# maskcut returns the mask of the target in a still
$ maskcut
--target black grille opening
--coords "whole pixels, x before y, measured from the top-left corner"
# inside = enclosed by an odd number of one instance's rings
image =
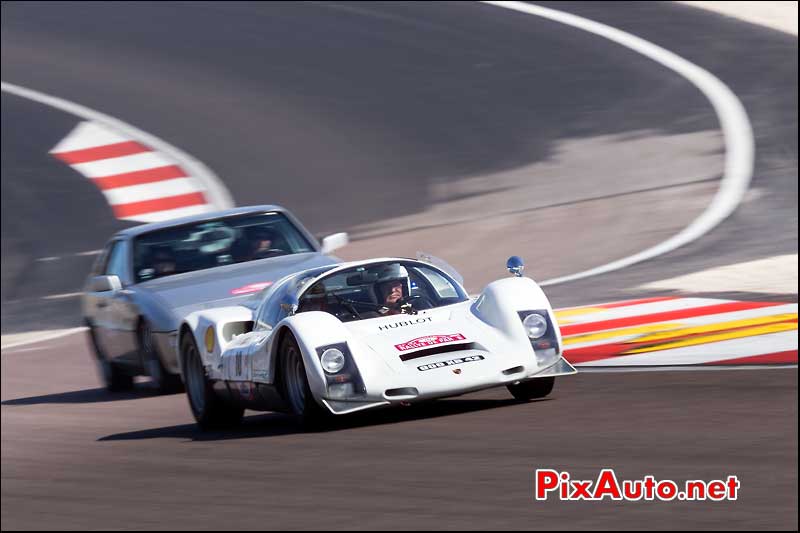
[[[481,349],[477,343],[461,343],[457,344],[452,344],[430,348],[403,355],[400,356],[401,361],[407,361],[432,355],[460,351],[475,349]]]
[[[517,366],[515,367],[511,368],[501,371],[505,375],[511,375],[525,371],[523,366]]]
[[[392,389],[388,389],[384,392],[386,397],[399,397],[416,396],[419,394],[418,389],[411,387],[406,387],[402,388]]]

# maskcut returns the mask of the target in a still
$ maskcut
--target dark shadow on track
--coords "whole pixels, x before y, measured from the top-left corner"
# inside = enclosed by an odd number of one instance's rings
[[[145,384],[143,384],[130,391],[112,393],[103,388],[98,388],[36,396],[2,401],[2,406],[34,405],[45,404],[86,404],[134,400],[148,397],[164,395]]]
[[[162,438],[175,438],[196,441],[210,441],[273,437],[306,433],[311,434],[373,426],[436,418],[518,405],[524,403],[513,399],[498,400],[494,399],[450,399],[425,403],[404,408],[393,408],[349,415],[343,418],[337,418],[319,428],[311,429],[301,426],[294,417],[285,414],[271,413],[245,418],[241,426],[225,430],[203,431],[195,424],[187,424],[115,434],[99,438],[98,441],[136,440]],[[528,403],[548,401],[548,399],[540,399]]]

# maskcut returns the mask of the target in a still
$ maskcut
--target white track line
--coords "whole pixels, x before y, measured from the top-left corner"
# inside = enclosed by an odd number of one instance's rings
[[[2,81],[0,85],[0,90],[8,93],[44,104],[85,119],[97,122],[119,133],[124,137],[132,139],[163,153],[178,162],[179,166],[185,170],[193,177],[201,181],[206,190],[207,201],[217,209],[227,209],[235,205],[229,192],[221,180],[207,167],[201,162],[178,148],[155,136],[114,117],[70,101],[16,85]]]
[[[670,51],[641,38],[607,25],[565,12],[520,2],[507,2],[487,1],[483,3],[545,18],[596,34],[642,54],[681,75],[695,85],[710,101],[719,119],[726,147],[724,174],[716,195],[703,213],[679,233],[667,240],[638,253],[586,271],[547,280],[539,283],[544,286],[564,283],[614,271],[670,252],[703,236],[735,211],[747,190],[752,177],[755,147],[751,125],[744,108],[736,96],[723,82],[707,71]]]
[[[4,350],[9,350],[17,347],[40,343],[56,339],[87,330],[87,327],[77,327],[63,330],[47,331],[41,332],[41,335],[35,338],[14,342],[0,346],[0,349]],[[31,332],[30,335],[36,334],[36,332]],[[13,335],[11,337],[13,338],[17,335]]]

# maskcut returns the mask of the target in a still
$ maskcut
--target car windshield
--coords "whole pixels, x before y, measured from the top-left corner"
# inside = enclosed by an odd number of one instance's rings
[[[266,212],[210,220],[149,232],[134,239],[134,271],[138,282],[171,275],[283,255],[314,251],[311,244],[286,216],[278,212]]]
[[[344,322],[402,314],[415,314],[420,311],[439,307],[467,300],[467,295],[459,285],[445,273],[430,265],[414,261],[392,261],[359,266],[333,273],[310,286],[301,297],[297,312],[320,311],[331,313]]]

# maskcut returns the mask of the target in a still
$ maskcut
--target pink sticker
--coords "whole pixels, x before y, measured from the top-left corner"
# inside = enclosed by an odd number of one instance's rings
[[[458,333],[454,334],[446,335],[435,335],[420,337],[394,346],[399,351],[404,351],[446,343],[466,340],[465,335]]]
[[[250,284],[237,288],[231,290],[230,293],[234,295],[240,295],[254,293],[272,285],[273,281],[268,281],[266,282],[262,282]]]

